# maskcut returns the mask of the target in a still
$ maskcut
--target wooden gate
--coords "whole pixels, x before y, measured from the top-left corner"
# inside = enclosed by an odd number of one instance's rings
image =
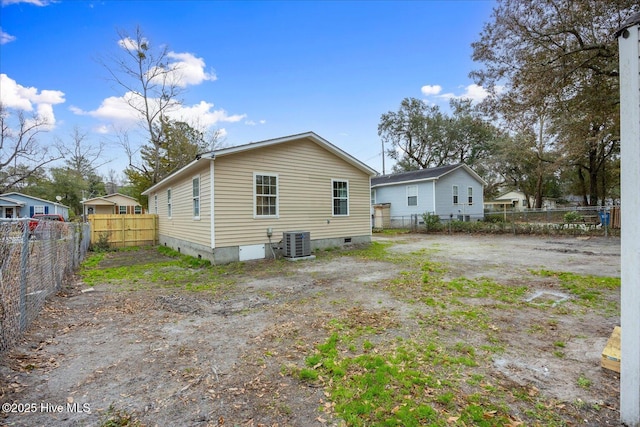
[[[91,226],[91,245],[108,243],[109,247],[121,247],[155,245],[158,243],[158,218],[156,214],[129,214],[125,215],[113,214],[95,214],[93,215],[88,215],[88,220]]]

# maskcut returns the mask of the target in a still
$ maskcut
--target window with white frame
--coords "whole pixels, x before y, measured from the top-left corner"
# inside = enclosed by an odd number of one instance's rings
[[[473,189],[472,187],[468,187],[468,205],[472,205],[473,203]]]
[[[200,215],[200,178],[201,177],[197,176],[192,179],[192,193],[193,211],[193,215],[194,219],[199,219]]]
[[[456,185],[455,184],[452,188],[453,200],[453,204],[459,204],[459,195],[458,186]]]
[[[417,206],[418,204],[418,187],[415,185],[411,185],[406,187],[407,202],[407,206]]]
[[[127,214],[127,206],[120,205],[119,208],[119,214],[123,215]]]
[[[167,214],[168,218],[171,218],[172,214],[172,191],[173,190],[169,189],[167,191]]]
[[[254,173],[254,217],[278,217],[278,176],[275,174]]]
[[[333,211],[333,216],[349,216],[349,202],[348,181],[342,180],[332,180],[332,189]]]
[[[45,206],[43,205],[35,205],[34,208],[34,214],[45,214]]]
[[[140,205],[136,205],[134,208],[134,214],[142,214],[142,207]]]
[[[372,190],[371,191],[371,204],[374,205],[376,204],[376,190],[374,189]]]
[[[158,214],[158,195],[156,194],[154,194],[154,213],[157,214]]]

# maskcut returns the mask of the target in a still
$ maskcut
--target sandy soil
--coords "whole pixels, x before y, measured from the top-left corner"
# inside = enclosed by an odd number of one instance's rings
[[[318,408],[327,404],[323,389],[301,382],[282,371],[289,364],[301,366],[316,344],[327,338],[326,324],[338,315],[360,319],[377,312],[379,321],[389,318],[403,326],[392,328],[396,334],[411,326],[416,305],[394,297],[383,285],[402,272],[397,264],[331,255],[308,261],[284,263],[279,273],[260,274],[260,263],[221,295],[154,289],[127,291],[113,285],[99,285],[90,291],[80,280],[69,284],[49,302],[20,344],[0,358],[0,402],[22,404],[21,413],[0,413],[0,426],[93,426],[102,423],[109,408],[131,415],[145,425],[174,426],[236,425],[293,426],[336,425],[340,422]],[[495,316],[496,326],[509,345],[505,352],[494,358],[489,374],[498,382],[526,386],[558,402],[557,408],[580,400],[599,411],[585,411],[583,419],[570,421],[579,425],[618,425],[619,375],[600,367],[601,353],[619,317],[593,314],[541,318],[538,310],[511,310]],[[429,258],[449,266],[449,277],[490,277],[502,283],[527,284],[531,300],[540,297],[561,299],[570,297],[542,276],[532,276],[528,271],[541,269],[616,277],[620,276],[620,242],[618,238],[577,238],[445,235],[374,236],[374,240],[392,242],[392,252],[411,253],[426,249]],[[111,256],[110,263],[128,263],[159,256],[155,251],[141,251],[134,256]],[[553,357],[553,342],[566,341],[563,358]],[[465,331],[450,330],[451,334],[473,343],[475,338]],[[587,389],[578,386],[575,379],[582,374],[593,382]],[[540,334],[521,333],[536,324]],[[619,301],[617,291],[608,296]]]

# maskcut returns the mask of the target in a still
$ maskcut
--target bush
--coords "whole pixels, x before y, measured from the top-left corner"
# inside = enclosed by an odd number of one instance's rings
[[[110,250],[109,234],[108,232],[104,232],[99,234],[96,242],[92,245],[91,250],[95,252],[105,252]]]
[[[573,223],[577,222],[581,219],[581,215],[577,212],[576,211],[572,211],[564,214],[563,219],[565,223]]]
[[[435,215],[429,212],[427,212],[423,214],[423,220],[427,231],[439,231],[443,229],[442,223],[441,223],[439,215]]]

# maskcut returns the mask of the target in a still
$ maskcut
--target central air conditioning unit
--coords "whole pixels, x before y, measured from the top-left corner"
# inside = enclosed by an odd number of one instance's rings
[[[304,231],[290,231],[288,232],[283,232],[283,249],[284,257],[289,258],[307,257],[311,255],[310,232]]]

